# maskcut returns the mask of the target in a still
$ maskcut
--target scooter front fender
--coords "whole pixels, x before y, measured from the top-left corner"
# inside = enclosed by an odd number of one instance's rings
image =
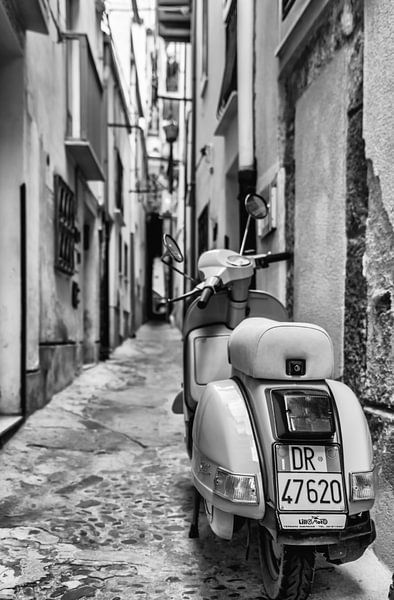
[[[263,519],[265,512],[265,501],[260,463],[252,426],[247,408],[241,390],[235,381],[229,379],[209,383],[197,407],[194,420],[193,434],[192,473],[194,485],[206,501],[222,511],[236,515],[253,519]],[[216,481],[218,468],[222,469],[233,475],[254,477],[257,498],[255,502],[234,501],[225,497],[217,491]]]

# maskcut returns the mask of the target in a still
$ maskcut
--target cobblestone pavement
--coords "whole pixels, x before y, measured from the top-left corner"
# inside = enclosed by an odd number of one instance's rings
[[[235,598],[250,600],[262,598],[257,554],[253,546],[249,559],[245,560],[245,534],[241,531],[231,543],[214,538],[202,515],[200,539],[188,539],[192,499],[188,460],[183,445],[183,420],[169,410],[181,380],[181,348],[179,331],[163,323],[151,323],[140,328],[136,339],[126,341],[109,360],[83,372],[70,387],[55,396],[50,404],[34,414],[0,452],[0,599],[69,600],[92,598],[99,600],[167,599],[182,600],[221,600]],[[319,562],[311,600],[345,599],[374,600],[387,597],[390,575],[376,559],[371,551],[353,565],[339,568]]]

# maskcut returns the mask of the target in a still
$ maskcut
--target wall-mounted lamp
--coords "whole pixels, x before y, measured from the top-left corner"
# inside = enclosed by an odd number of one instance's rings
[[[166,140],[170,145],[170,150],[168,162],[167,176],[168,180],[169,188],[169,193],[172,194],[173,190],[174,170],[173,149],[173,145],[176,141],[178,137],[179,128],[176,122],[173,120],[168,124],[163,127],[166,136]]]

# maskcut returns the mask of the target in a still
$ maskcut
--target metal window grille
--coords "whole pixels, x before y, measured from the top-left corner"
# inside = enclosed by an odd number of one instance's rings
[[[59,175],[55,175],[54,181],[55,185],[55,201],[56,219],[55,223],[56,241],[56,248],[55,265],[57,269],[69,275],[74,274],[75,262],[74,255],[76,236],[75,220],[76,214],[76,204],[74,194]]]
[[[295,0],[282,0],[282,20],[284,20],[291,9],[295,2]]]

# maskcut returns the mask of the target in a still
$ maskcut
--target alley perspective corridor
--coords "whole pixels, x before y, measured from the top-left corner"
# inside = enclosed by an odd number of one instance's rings
[[[201,514],[200,539],[189,539],[188,533],[192,509],[192,492],[189,463],[183,441],[183,418],[170,412],[172,401],[181,384],[181,335],[177,329],[164,322],[146,324],[111,355],[110,359],[82,372],[73,384],[55,396],[47,406],[33,414],[0,452],[0,600],[74,600],[88,598],[100,600],[168,599],[179,600],[220,600],[236,598],[255,600],[262,598],[257,551],[252,544],[249,560],[245,560],[246,529],[241,530],[231,543],[217,539],[209,529],[205,516]],[[373,600],[386,599],[391,576],[370,550],[356,563],[338,568],[320,561],[310,600],[346,599]]]

